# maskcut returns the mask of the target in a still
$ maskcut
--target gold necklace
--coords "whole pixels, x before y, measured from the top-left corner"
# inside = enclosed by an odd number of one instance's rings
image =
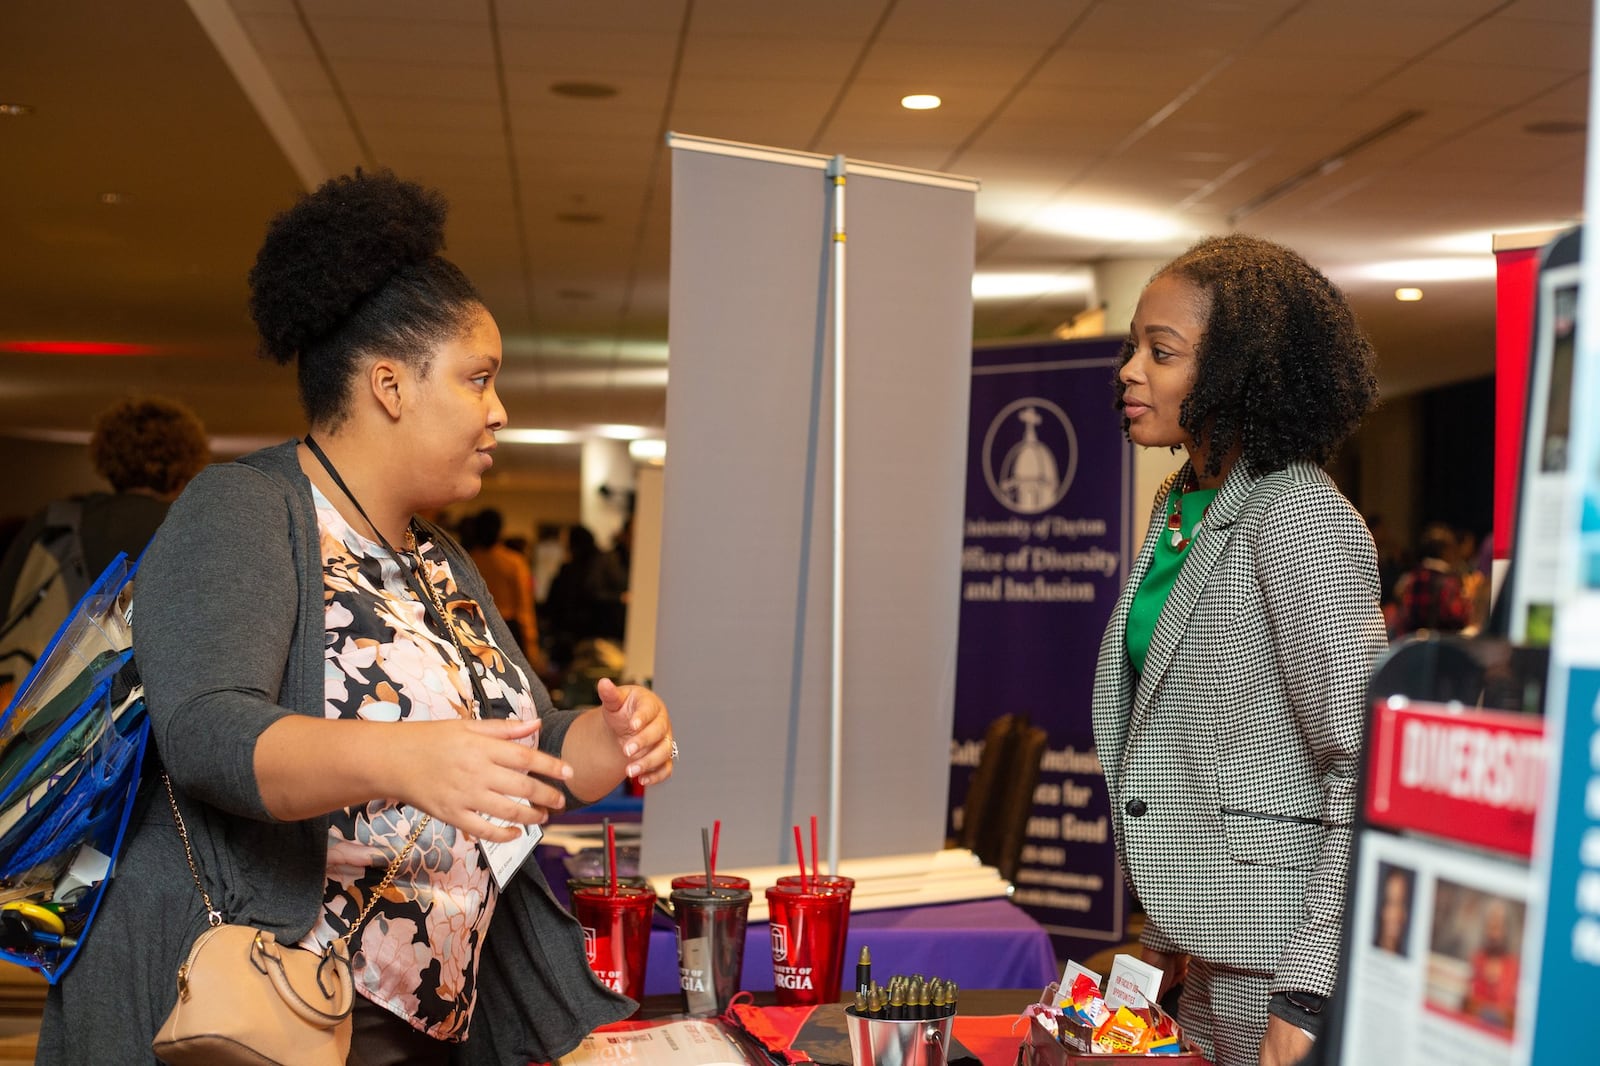
[[[414,527],[408,523],[404,538],[404,548],[410,556],[421,586],[437,611],[440,619],[446,626],[450,626],[450,620],[437,590],[429,579],[425,567],[425,560],[414,532]]]

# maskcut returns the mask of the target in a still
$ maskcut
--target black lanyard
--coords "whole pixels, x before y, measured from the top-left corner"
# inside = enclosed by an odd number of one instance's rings
[[[505,717],[505,715],[493,713],[494,707],[487,698],[479,677],[475,659],[467,653],[454,627],[442,613],[429,590],[421,585],[427,578],[417,572],[421,569],[420,542],[416,560],[404,557],[391,546],[321,448],[308,433],[303,438],[305,444],[360,515],[368,524],[379,543],[396,562],[407,585],[421,601],[427,613],[449,638],[461,657],[463,667],[467,673],[478,705],[480,717]]]

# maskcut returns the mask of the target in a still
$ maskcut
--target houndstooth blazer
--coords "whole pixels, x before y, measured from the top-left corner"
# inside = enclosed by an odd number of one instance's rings
[[[1101,647],[1093,696],[1094,732],[1110,793],[1117,850],[1126,878],[1148,914],[1143,943],[1159,950],[1193,954],[1219,964],[1272,975],[1272,988],[1330,994],[1335,979],[1365,692],[1374,662],[1386,645],[1375,548],[1363,520],[1320,468],[1305,462],[1259,477],[1240,463],[1228,475],[1197,529],[1184,565],[1156,624],[1143,675],[1135,675],[1125,646],[1131,597],[1148,570],[1157,536],[1165,531],[1165,501],[1173,485],[1190,473],[1187,464],[1158,491],[1149,531],[1115,607]]]

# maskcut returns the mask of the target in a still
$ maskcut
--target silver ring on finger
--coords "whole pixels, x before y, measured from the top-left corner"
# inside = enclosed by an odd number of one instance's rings
[[[675,740],[670,741],[670,759],[674,762],[678,761],[680,756],[680,750],[678,742]]]

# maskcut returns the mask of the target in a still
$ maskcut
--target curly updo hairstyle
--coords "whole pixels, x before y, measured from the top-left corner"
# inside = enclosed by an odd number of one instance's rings
[[[281,364],[296,361],[301,403],[312,425],[336,427],[349,412],[351,382],[363,357],[380,353],[406,361],[425,377],[434,347],[461,334],[483,302],[460,268],[440,256],[447,203],[440,193],[400,179],[387,169],[368,174],[357,168],[354,174],[333,178],[273,219],[249,276],[251,312],[261,337],[260,354]]]
[[[1223,461],[1238,445],[1242,460],[1259,474],[1279,470],[1297,459],[1325,464],[1377,401],[1375,354],[1342,293],[1320,272],[1294,251],[1262,239],[1241,234],[1203,239],[1154,275],[1182,277],[1210,297],[1210,312],[1198,345],[1195,384],[1180,410],[1179,422],[1207,452],[1205,476],[1219,475]],[[1116,386],[1117,407],[1121,409],[1124,387],[1119,377]],[[1124,348],[1123,363],[1131,356],[1131,348]]]

